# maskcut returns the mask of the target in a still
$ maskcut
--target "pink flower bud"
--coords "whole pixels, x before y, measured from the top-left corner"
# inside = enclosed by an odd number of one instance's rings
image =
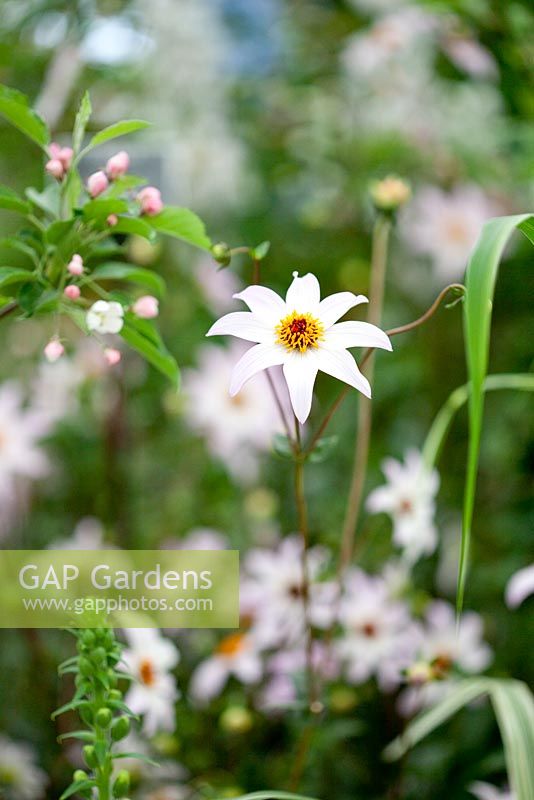
[[[63,355],[65,351],[64,347],[61,343],[57,338],[54,338],[49,341],[44,350],[44,354],[46,358],[50,363],[54,363]]]
[[[147,295],[139,298],[134,304],[132,308],[135,315],[144,319],[152,319],[158,316],[159,312],[159,301],[153,296]]]
[[[113,227],[117,225],[119,220],[117,215],[114,214],[110,214],[107,218],[107,224],[111,227]]]
[[[106,174],[102,171],[98,171],[89,176],[87,183],[87,189],[92,198],[96,198],[107,189],[109,182]]]
[[[48,174],[57,179],[60,180],[64,177],[64,168],[62,163],[58,158],[53,158],[47,162],[45,166],[45,170]]]
[[[48,150],[49,154],[52,159],[59,159],[59,156],[62,149],[61,147],[62,146],[57,143],[53,142],[49,146]]]
[[[105,348],[104,353],[105,358],[109,366],[115,366],[120,362],[121,358],[121,352],[114,348]]]
[[[163,203],[160,191],[154,187],[145,187],[138,193],[137,198],[141,205],[141,213],[151,216],[158,214],[163,208]]]
[[[128,153],[125,151],[120,151],[108,160],[106,166],[106,172],[109,179],[113,180],[125,174],[129,167],[130,161]]]
[[[60,149],[58,156],[59,159],[62,163],[66,172],[71,166],[73,155],[73,149],[69,147],[64,147]]]
[[[70,274],[74,276],[79,276],[83,274],[84,270],[83,260],[79,254],[74,254],[71,259],[71,260],[67,266],[67,269]]]
[[[72,284],[65,287],[64,291],[64,295],[69,299],[74,301],[78,299],[81,295],[81,291],[79,287],[73,284]]]

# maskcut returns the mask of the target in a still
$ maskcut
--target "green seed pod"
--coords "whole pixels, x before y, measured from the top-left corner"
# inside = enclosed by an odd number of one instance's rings
[[[98,764],[98,760],[95,749],[93,745],[87,745],[82,748],[83,757],[88,767],[95,768]]]
[[[74,782],[87,780],[88,779],[88,775],[84,770],[78,769],[73,774],[73,780]]]
[[[88,703],[86,706],[79,707],[78,712],[83,722],[89,725],[93,723],[94,718],[93,711]]]
[[[113,796],[116,798],[125,798],[129,792],[130,784],[130,773],[126,770],[120,770],[115,781],[113,785]]]
[[[231,261],[231,252],[229,246],[223,242],[219,242],[221,243],[214,244],[212,248],[212,254],[214,259],[220,264],[224,266],[228,266]]]
[[[125,716],[121,716],[116,719],[111,728],[111,738],[115,741],[121,740],[127,736],[130,730],[130,721],[128,717]]]
[[[122,701],[122,692],[119,690],[115,689],[111,689],[109,692],[108,696],[110,701],[114,701],[118,702]]]
[[[112,668],[109,668],[107,672],[108,685],[111,687],[115,687],[116,686],[118,681],[117,676],[115,672]]]
[[[96,724],[101,728],[106,729],[109,727],[112,721],[112,713],[110,709],[103,707],[98,710],[95,717]]]
[[[96,638],[93,629],[86,629],[82,635],[81,639],[83,644],[84,645],[90,648],[94,646]]]
[[[92,661],[98,665],[102,665],[106,664],[107,660],[107,653],[105,648],[100,646],[95,649],[91,655]]]

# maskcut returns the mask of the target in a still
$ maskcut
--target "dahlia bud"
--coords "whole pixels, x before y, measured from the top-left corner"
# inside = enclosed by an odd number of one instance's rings
[[[105,172],[101,171],[98,171],[89,176],[87,183],[87,189],[92,198],[96,198],[108,188],[109,182]]]
[[[372,183],[369,190],[373,202],[378,211],[391,212],[395,211],[407,202],[411,196],[411,189],[409,183],[394,175],[390,175],[383,179]]]
[[[84,270],[83,260],[79,254],[74,254],[71,259],[71,260],[67,266],[67,269],[70,274],[74,276],[80,276],[83,274]]]
[[[94,768],[98,766],[98,758],[95,749],[94,745],[85,745],[82,750],[83,757],[88,767]]]
[[[62,163],[58,158],[53,158],[47,162],[45,166],[45,171],[50,175],[58,180],[62,179],[64,175],[64,168]]]
[[[130,786],[130,773],[126,770],[120,770],[118,773],[113,785],[113,798],[125,798],[128,794]]]
[[[114,366],[118,364],[121,360],[121,352],[114,348],[105,348],[104,352],[104,356],[109,366]]]
[[[154,187],[145,187],[138,193],[137,198],[141,205],[141,213],[151,216],[158,214],[163,208],[163,203],[160,191]]]
[[[79,299],[80,295],[81,295],[81,291],[79,287],[73,284],[72,284],[65,287],[64,291],[64,295],[69,299],[74,301]]]
[[[219,242],[221,243],[214,244],[211,251],[214,259],[223,266],[228,266],[231,261],[231,251],[228,245],[224,242]]]
[[[159,301],[153,296],[148,295],[140,297],[133,305],[132,309],[135,315],[144,319],[152,319],[158,316],[159,312]]]
[[[114,180],[126,173],[129,167],[130,161],[128,153],[125,151],[120,151],[108,160],[106,166],[106,172],[109,179]]]
[[[44,354],[46,359],[51,363],[55,362],[62,357],[65,351],[64,347],[61,343],[57,338],[52,338],[48,343],[44,349]]]
[[[125,738],[128,734],[130,730],[130,719],[126,716],[121,716],[116,719],[112,725],[111,730],[111,739],[114,741],[119,741]]]
[[[97,724],[100,728],[105,729],[109,727],[111,723],[112,719],[112,713],[110,709],[105,707],[102,707],[97,711],[95,720]]]

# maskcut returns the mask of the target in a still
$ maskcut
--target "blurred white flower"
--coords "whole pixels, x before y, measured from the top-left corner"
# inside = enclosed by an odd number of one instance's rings
[[[74,414],[78,407],[78,391],[84,379],[84,374],[79,364],[70,358],[65,357],[52,364],[46,361],[40,363],[31,387],[32,393],[32,407],[36,410],[43,412],[50,420],[57,421]]]
[[[16,742],[0,734],[0,796],[6,800],[38,800],[43,797],[48,780],[45,772],[37,766],[35,750],[28,743]]]
[[[399,698],[399,708],[404,715],[410,715],[422,707],[432,704],[445,695],[455,672],[477,674],[485,670],[492,660],[492,650],[483,640],[483,625],[481,617],[476,612],[466,612],[461,615],[458,625],[452,605],[442,600],[435,600],[427,608],[416,655],[415,665],[426,665],[431,669],[428,675],[430,681],[420,680],[420,673],[418,668],[412,685],[403,691]],[[408,681],[411,669],[407,668]]]
[[[190,686],[190,694],[198,702],[207,702],[221,693],[230,676],[234,676],[241,682],[245,684],[255,684],[261,679],[263,670],[261,658],[255,638],[247,633],[237,632],[228,635],[220,641],[212,655],[201,663],[193,673]]]
[[[123,307],[120,303],[113,301],[98,300],[88,310],[86,316],[86,323],[89,330],[102,334],[117,334],[122,329],[124,322],[124,311]]]
[[[372,491],[367,500],[367,509],[372,513],[384,512],[390,515],[393,521],[393,542],[403,549],[404,556],[409,563],[415,562],[423,555],[428,555],[435,551],[437,543],[437,531],[434,523],[435,499],[439,486],[439,475],[435,469],[428,470],[420,453],[412,449],[406,453],[404,464],[392,458],[385,459],[381,466],[388,483]]]
[[[391,344],[386,334],[376,326],[366,322],[354,321],[336,322],[352,308],[367,301],[366,297],[343,291],[320,300],[320,286],[316,276],[310,273],[301,278],[294,271],[293,280],[284,299],[270,289],[260,286],[250,286],[236,296],[247,304],[251,311],[230,313],[220,319],[212,326],[207,335],[231,335],[255,343],[235,365],[230,382],[230,395],[235,396],[249,379],[261,371],[270,367],[282,365],[295,416],[303,424],[310,415],[314,385],[319,370],[350,385],[370,398],[371,392],[369,382],[361,373],[348,348],[369,347],[391,350]]]
[[[497,64],[492,54],[478,42],[471,38],[453,35],[447,39],[444,44],[443,49],[454,64],[470,76],[474,78],[495,78],[498,73]]]
[[[220,550],[228,548],[228,541],[225,535],[214,529],[201,527],[190,530],[182,539],[174,538],[165,540],[162,544],[162,549],[197,550]]]
[[[97,517],[84,517],[78,521],[71,536],[67,538],[53,541],[47,549],[74,550],[97,550],[108,548],[104,543],[104,528],[102,523]]]
[[[505,596],[506,604],[512,609],[516,608],[523,603],[525,599],[534,593],[534,564],[521,569],[512,575],[507,584],[505,592]]]
[[[490,218],[499,214],[499,209],[478,186],[466,184],[447,192],[437,187],[425,186],[416,193],[413,201],[403,214],[402,225],[404,236],[415,253],[431,257],[437,278],[441,281],[451,281],[460,278],[467,265],[470,254],[481,232],[483,224]]]
[[[277,409],[269,390],[265,376],[258,376],[246,384],[236,396],[231,397],[227,391],[232,369],[246,349],[242,345],[235,343],[228,349],[212,346],[206,346],[200,350],[197,369],[184,370],[183,383],[186,400],[185,419],[192,429],[206,437],[207,444],[213,455],[225,463],[235,477],[245,482],[251,482],[257,477],[259,466],[259,453],[270,449],[273,435],[283,430]],[[280,377],[272,372],[272,378],[280,385]]]
[[[171,672],[179,660],[179,651],[173,643],[161,635],[160,630],[148,628],[130,629],[124,631],[128,646],[123,653],[123,660],[127,670],[136,680],[131,686],[126,695],[125,702],[134,713],[143,715],[143,732],[148,736],[152,736],[159,731],[175,731],[175,702],[179,695],[174,677]]]
[[[360,685],[375,674],[383,690],[390,690],[400,683],[402,668],[409,663],[416,649],[419,639],[418,629],[411,618],[406,604],[391,599],[386,583],[381,577],[368,575],[359,569],[352,569],[345,578],[345,590],[340,604],[339,619],[343,629],[343,636],[337,643],[337,653],[344,663],[347,680]]]
[[[493,785],[485,782],[475,781],[468,787],[468,791],[479,800],[515,800],[516,794],[507,788],[500,789]]]

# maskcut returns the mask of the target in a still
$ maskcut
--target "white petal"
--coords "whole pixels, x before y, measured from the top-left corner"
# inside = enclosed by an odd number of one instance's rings
[[[219,694],[222,690],[228,678],[228,671],[221,658],[211,657],[199,665],[193,674],[190,685],[190,693],[194,699],[202,701],[208,701]]]
[[[269,367],[282,364],[287,359],[287,352],[283,347],[275,345],[263,344],[259,344],[247,350],[235,366],[232,373],[230,384],[230,395],[235,396],[249,379],[258,372]]]
[[[308,351],[304,353],[293,353],[288,356],[284,364],[283,371],[288,387],[292,406],[296,417],[303,424],[308,417],[311,409],[313,390],[318,368],[316,351]]]
[[[325,332],[325,345],[343,349],[354,347],[368,347],[379,348],[391,351],[392,346],[388,336],[378,327],[369,323],[360,321],[346,321],[334,325]]]
[[[317,279],[313,274],[309,273],[301,278],[295,277],[286,294],[286,303],[289,313],[294,310],[303,312],[316,311],[320,302],[320,287]]]
[[[269,327],[258,320],[254,314],[250,312],[232,312],[219,319],[210,329],[206,335],[208,336],[219,335],[230,335],[253,342],[273,342],[275,338],[273,327]]]
[[[340,292],[329,296],[322,300],[319,305],[318,314],[324,326],[329,327],[348,312],[351,308],[363,303],[368,303],[368,298],[363,295],[356,295],[350,292]]]
[[[352,386],[361,392],[367,397],[371,397],[371,390],[369,382],[361,373],[352,355],[345,350],[330,349],[322,345],[317,352],[317,362],[320,370]]]
[[[516,608],[529,596],[534,592],[534,564],[519,570],[513,575],[507,584],[505,597],[507,605],[511,608]]]
[[[250,309],[259,319],[267,324],[276,324],[286,315],[286,307],[283,299],[271,289],[261,286],[250,286],[242,291],[233,295],[234,298],[239,299],[246,303]]]

